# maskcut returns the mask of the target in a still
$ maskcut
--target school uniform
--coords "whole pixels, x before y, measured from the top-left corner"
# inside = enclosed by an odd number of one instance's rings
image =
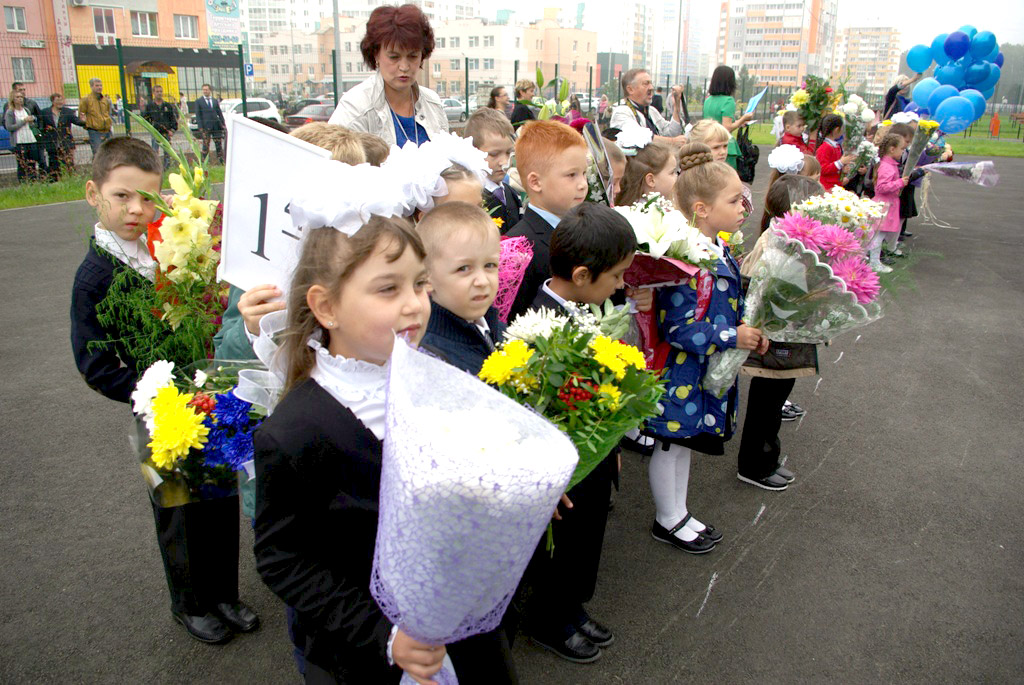
[[[401,670],[388,664],[388,645],[393,626],[376,605],[369,588],[378,517],[387,368],[329,355],[321,346],[313,374],[290,390],[255,433],[256,507],[254,550],[257,570],[265,584],[295,612],[305,658],[307,683],[398,683]],[[451,644],[447,649],[461,683],[517,683],[505,634],[494,631]]]
[[[720,455],[724,453],[724,442],[730,438],[735,430],[738,399],[738,385],[736,381],[721,399],[705,390],[702,383],[712,354],[717,350],[736,347],[737,329],[743,319],[744,295],[741,287],[739,267],[726,247],[714,274],[694,276],[687,282],[677,286],[661,288],[656,292],[660,337],[671,347],[665,368],[668,389],[662,400],[663,415],[648,419],[645,432],[665,443],[677,443],[705,454]],[[698,321],[694,316],[705,306],[706,310]],[[703,285],[710,291],[703,295],[697,290]]]
[[[436,302],[432,302],[430,318],[420,346],[432,352],[436,351],[446,362],[473,375],[478,374],[484,362],[502,339],[505,326],[498,317],[498,311],[491,306],[482,318],[476,321],[468,321],[454,314]]]
[[[526,210],[521,221],[507,233],[508,237],[526,237],[532,246],[533,254],[511,308],[507,319],[510,323],[518,316],[529,309],[534,298],[544,282],[551,276],[550,265],[550,239],[554,229],[561,219],[550,212],[530,205]]]
[[[238,604],[238,552],[239,546],[238,497],[235,495],[172,507],[161,507],[150,497],[158,544],[164,566],[172,610],[175,614],[198,617],[215,613],[218,604]],[[71,306],[71,338],[76,364],[86,383],[96,391],[115,401],[127,403],[139,377],[136,361],[119,345],[102,349],[89,349],[89,342],[116,339],[125,335],[127,331],[101,326],[95,309],[106,296],[116,273],[128,268],[137,278],[139,287],[153,287],[145,280],[152,277],[154,263],[141,236],[138,241],[125,241],[98,226],[85,258],[75,274]]]
[[[484,201],[486,209],[491,217],[496,220],[500,220],[499,230],[502,235],[506,235],[522,218],[523,208],[519,194],[506,182],[497,184],[487,179],[485,183]]]
[[[840,184],[843,165],[840,160],[843,155],[841,146],[838,141],[826,138],[818,147],[815,156],[821,167],[820,181],[826,191],[830,191],[835,186]]]
[[[609,508],[613,480],[617,479],[617,449],[610,454],[582,480],[566,493],[573,504],[571,510],[559,505],[561,520],[552,520],[555,554],[547,549],[547,535],[542,537],[527,569],[525,579],[532,591],[525,618],[529,633],[543,641],[564,642],[573,636],[579,626],[591,619],[583,606],[594,597]],[[564,300],[543,283],[529,307],[533,310],[544,308],[558,312],[562,311]]]
[[[784,133],[778,145],[792,145],[798,148],[802,152],[807,155],[814,156],[814,151],[804,140],[802,136],[797,136],[790,133]]]

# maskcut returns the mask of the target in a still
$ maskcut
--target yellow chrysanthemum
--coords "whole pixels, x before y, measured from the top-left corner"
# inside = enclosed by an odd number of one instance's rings
[[[790,101],[792,104],[799,107],[809,102],[809,96],[805,89],[799,89],[791,95]]]
[[[620,357],[629,365],[641,370],[646,369],[646,360],[641,350],[634,346],[618,343]]]
[[[209,429],[203,422],[203,417],[186,404],[192,399],[192,394],[181,394],[174,386],[159,391],[153,403],[154,417],[154,427],[149,446],[152,451],[152,461],[159,469],[172,469],[176,462],[185,457],[191,449],[201,449],[206,443]]]
[[[524,367],[532,357],[533,353],[529,346],[523,340],[512,340],[505,344],[502,349],[495,351],[485,360],[478,377],[485,382],[497,385],[502,385],[506,383],[516,375],[518,381],[523,382],[523,374],[514,374],[515,369]]]
[[[619,406],[622,392],[613,384],[601,384],[598,389],[599,394],[603,395],[599,402],[608,404],[613,409],[617,409]]]
[[[492,220],[499,229],[503,228],[504,223],[503,219],[499,217],[492,217]]]
[[[935,129],[939,127],[939,122],[932,120],[920,120],[917,127],[926,131],[930,131]]]
[[[626,375],[626,363],[619,354],[616,346],[620,344],[604,336],[600,336],[591,341],[590,346],[593,351],[593,357],[595,361],[606,368],[614,374],[617,379],[621,380]]]

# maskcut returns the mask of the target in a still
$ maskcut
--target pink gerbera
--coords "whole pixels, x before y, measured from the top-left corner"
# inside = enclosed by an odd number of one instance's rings
[[[813,252],[819,252],[821,249],[819,241],[819,236],[822,226],[819,221],[796,213],[787,213],[776,223],[775,227],[791,239],[796,240],[803,244],[806,249]]]
[[[823,225],[816,236],[821,252],[833,261],[839,260],[858,253],[861,248],[860,242],[854,234],[837,225]]]
[[[850,256],[836,261],[831,265],[834,275],[845,283],[847,290],[856,296],[858,303],[863,304],[872,302],[878,295],[880,288],[878,275],[861,256]]]

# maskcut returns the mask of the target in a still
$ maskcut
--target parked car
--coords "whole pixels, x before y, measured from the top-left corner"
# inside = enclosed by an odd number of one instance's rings
[[[284,114],[286,117],[297,113],[309,105],[317,104],[321,104],[321,100],[318,98],[301,98],[303,99],[290,100],[284,108]]]
[[[465,103],[455,98],[443,98],[442,103],[449,122],[455,121],[462,122],[466,121],[467,117]]]
[[[247,98],[247,111],[246,116],[256,116],[282,123],[282,117],[277,107],[272,101],[262,98]],[[241,99],[233,98],[220,101],[221,110],[226,116],[232,114],[242,114],[243,107]],[[193,134],[197,134],[198,130],[195,114],[191,112],[189,126]]]
[[[332,104],[312,104],[305,107],[298,112],[285,118],[285,123],[289,129],[294,129],[305,124],[313,122],[328,122],[336,107]]]

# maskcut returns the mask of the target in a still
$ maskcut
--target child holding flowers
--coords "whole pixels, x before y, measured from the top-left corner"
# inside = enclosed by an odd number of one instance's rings
[[[820,181],[826,191],[839,184],[842,176],[844,167],[849,164],[855,159],[856,155],[849,153],[843,155],[842,146],[840,140],[844,132],[844,121],[840,115],[833,113],[822,117],[818,138],[819,142],[815,156],[821,167]]]
[[[702,389],[708,358],[717,348],[765,349],[768,343],[759,330],[742,324],[743,298],[738,265],[724,246],[714,273],[704,270],[683,285],[660,288],[657,294],[660,337],[673,348],[666,363],[667,391],[662,401],[664,415],[648,420],[648,430],[659,442],[650,462],[649,477],[657,511],[651,534],[655,539],[692,554],[708,553],[723,538],[720,532],[694,518],[687,508],[687,490],[692,449],[709,454],[724,454],[724,442],[731,437],[735,423],[738,388],[735,384],[721,400]],[[681,172],[676,185],[676,196],[682,212],[711,241],[717,242],[719,232],[734,233],[743,222],[742,184],[735,170],[721,162],[715,162],[709,148],[701,143],[684,146],[680,155]]]
[[[888,209],[868,247],[869,262],[876,271],[889,272],[891,268],[881,263],[880,256],[883,243],[895,252],[901,227],[900,212],[900,197],[908,181],[900,175],[899,162],[907,145],[907,139],[897,133],[890,132],[886,134],[879,144],[879,164],[875,171],[873,201],[886,203]]]

